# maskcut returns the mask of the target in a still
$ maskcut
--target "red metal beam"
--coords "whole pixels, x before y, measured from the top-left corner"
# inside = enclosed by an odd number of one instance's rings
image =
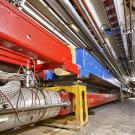
[[[46,62],[47,60],[51,63],[56,63],[60,65],[60,67],[64,67],[67,71],[77,74],[79,74],[79,70],[77,65],[72,63],[72,56],[70,48],[67,46],[55,36],[48,31],[33,20],[28,16],[6,1],[4,0],[0,0],[0,45],[15,51],[26,55],[30,58],[38,59]]]
[[[36,69],[37,71],[51,69],[59,68],[62,67],[58,64],[54,63],[51,63],[47,62],[49,63],[40,64],[36,65]]]
[[[6,48],[0,46],[0,59],[1,61],[5,61],[5,62],[18,65],[27,66],[29,58],[26,56],[22,54],[18,53]]]

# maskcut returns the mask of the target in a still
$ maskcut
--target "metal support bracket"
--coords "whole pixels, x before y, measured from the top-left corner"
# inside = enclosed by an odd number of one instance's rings
[[[61,90],[66,90],[68,92],[73,94],[74,95],[74,99],[73,110],[75,113],[75,119],[74,123],[72,118],[72,123],[73,121],[72,125],[71,122],[70,121],[67,125],[69,129],[70,128],[69,125],[71,124],[73,128],[74,127],[80,128],[87,125],[88,121],[88,112],[87,101],[86,86],[82,85],[73,85],[71,86],[61,86],[53,87],[49,87],[50,90],[60,91]],[[65,123],[64,126],[65,128]],[[54,125],[54,122],[53,123]],[[62,126],[63,128],[63,125]],[[76,126],[73,126],[74,125]]]

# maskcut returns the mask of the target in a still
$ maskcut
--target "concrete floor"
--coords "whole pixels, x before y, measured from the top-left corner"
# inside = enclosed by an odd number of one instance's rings
[[[79,135],[135,135],[135,99],[129,99],[124,103],[117,102],[109,104],[108,104],[99,108],[95,109],[95,115],[91,116],[89,116],[89,123],[88,127],[82,132],[76,134]]]
[[[62,129],[54,128],[49,127],[41,126],[26,130],[24,130],[20,132],[10,133],[10,135],[51,135],[135,135],[135,99],[129,99],[124,103],[117,102],[109,104],[108,104],[104,106],[94,109],[95,115],[90,115],[89,118],[89,122],[88,127],[86,127],[83,131],[79,132],[75,132],[67,130]]]

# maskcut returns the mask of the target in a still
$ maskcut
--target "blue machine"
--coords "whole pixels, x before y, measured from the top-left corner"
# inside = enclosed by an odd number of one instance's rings
[[[121,85],[121,84],[107,69],[93,56],[84,49],[83,48],[80,48],[76,49],[76,64],[79,65],[80,69],[80,77],[84,77],[87,78],[91,75],[97,76],[97,77],[114,85],[118,87],[122,86]],[[57,78],[57,77],[53,71],[54,70],[51,70],[46,72],[46,80],[52,80]]]
[[[83,77],[89,77],[90,73],[91,74],[100,78],[118,87],[122,86],[121,85],[121,84],[107,69],[103,66],[102,65],[99,61],[90,54],[84,49],[82,48],[78,48],[76,51],[76,64],[78,64],[80,68],[80,76]]]

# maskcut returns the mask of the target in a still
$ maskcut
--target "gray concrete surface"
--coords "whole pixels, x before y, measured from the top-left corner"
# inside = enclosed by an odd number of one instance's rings
[[[89,118],[89,122],[88,127],[86,127],[83,131],[79,132],[76,132],[68,130],[56,128],[48,127],[44,126],[40,126],[32,127],[33,128],[28,127],[28,129],[23,129],[19,131],[2,134],[0,132],[0,135],[135,135],[135,99],[129,99],[124,103],[117,102],[109,104],[108,104],[98,108],[94,109],[95,115],[90,115]]]
[[[135,135],[135,99],[129,99],[124,103],[122,103],[118,102],[109,104],[101,107],[94,110],[95,111],[95,115],[90,115],[89,118],[89,124],[87,128],[83,131],[76,134],[79,135]]]

